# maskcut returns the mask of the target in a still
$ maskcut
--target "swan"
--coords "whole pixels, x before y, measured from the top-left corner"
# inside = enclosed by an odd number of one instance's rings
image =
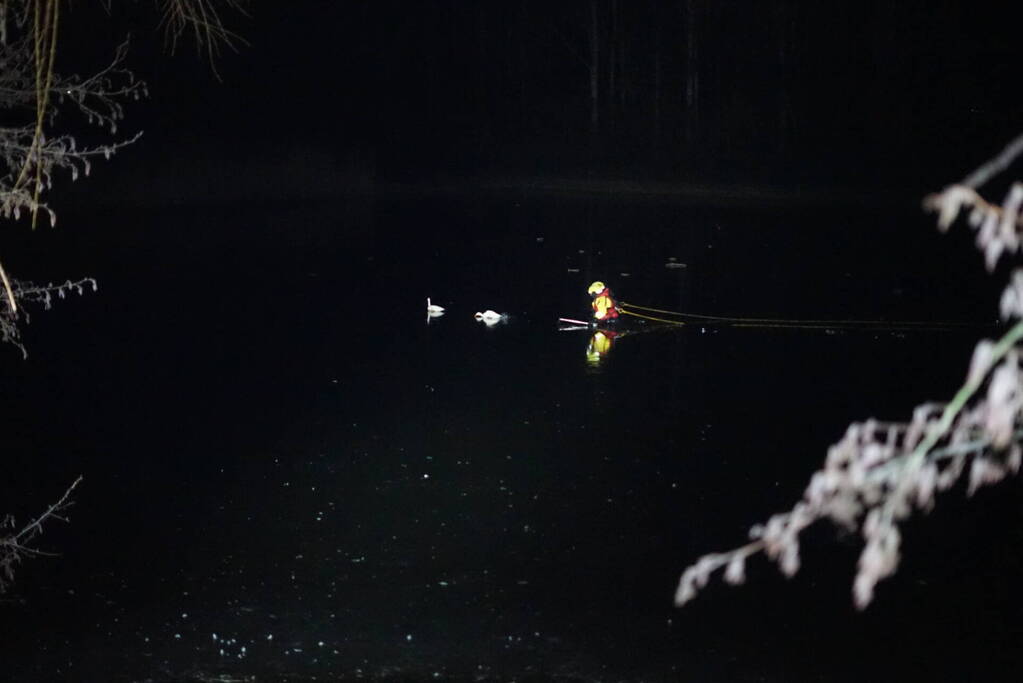
[[[431,303],[430,296],[427,299],[427,312],[431,314],[441,314],[445,312],[445,308]]]
[[[474,318],[478,321],[482,321],[488,325],[493,325],[505,319],[505,316],[492,310],[489,309],[483,312],[475,312]]]

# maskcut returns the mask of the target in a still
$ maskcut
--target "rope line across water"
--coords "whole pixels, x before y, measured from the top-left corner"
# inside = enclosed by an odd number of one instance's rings
[[[986,325],[972,323],[946,322],[859,320],[848,319],[840,320],[809,320],[716,316],[681,312],[644,306],[620,301],[618,305],[619,311],[623,314],[651,321],[682,326],[688,323],[723,324],[739,327],[791,328],[796,329],[860,328],[891,330],[898,329],[945,329],[982,327]],[[676,319],[658,317],[636,312],[643,311],[676,317]]]

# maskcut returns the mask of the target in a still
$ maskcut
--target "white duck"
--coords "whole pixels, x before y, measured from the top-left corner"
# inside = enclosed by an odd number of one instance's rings
[[[489,309],[483,312],[476,312],[474,317],[477,321],[481,321],[490,326],[495,324],[505,319],[505,316],[492,310]]]
[[[445,308],[437,305],[432,304],[429,296],[427,299],[427,310],[428,314],[438,315],[445,313]]]

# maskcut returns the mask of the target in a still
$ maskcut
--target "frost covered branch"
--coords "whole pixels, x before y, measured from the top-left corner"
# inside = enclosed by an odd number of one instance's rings
[[[53,132],[60,114],[76,110],[88,123],[104,129],[110,136],[117,135],[119,123],[124,117],[124,102],[147,96],[147,86],[125,67],[128,41],[118,46],[110,63],[90,75],[62,75],[55,67],[61,0],[0,0],[0,109],[4,114],[0,134],[0,217],[18,219],[24,210],[32,215],[33,227],[40,211],[48,215],[52,226],[57,214],[39,197],[52,188],[55,171],[64,171],[74,180],[91,170],[90,159],[102,155],[106,158],[139,139],[141,133],[120,140],[83,144],[68,132]],[[233,48],[242,38],[225,27],[221,15],[224,9],[245,13],[246,0],[160,0],[161,20],[172,48],[183,34],[192,33],[199,48],[208,52],[212,61],[222,45]]]
[[[1014,253],[1019,250],[1021,229],[1023,229],[1023,184],[1013,183],[1001,207],[988,202],[979,194],[978,189],[998,173],[1007,168],[1023,151],[1023,134],[1009,144],[999,155],[982,165],[959,183],[951,185],[939,193],[927,196],[924,201],[924,209],[938,213],[938,226],[944,233],[963,211],[968,211],[968,222],[977,232],[977,246],[984,253],[987,269],[992,271],[1002,253]]]
[[[31,542],[43,532],[43,525],[52,520],[66,521],[65,512],[73,503],[70,495],[82,480],[80,475],[64,492],[62,496],[42,513],[18,529],[13,515],[5,515],[0,521],[0,593],[6,592],[14,578],[14,569],[26,558],[54,555],[31,546]]]
[[[139,139],[141,132],[125,139],[83,144],[68,132],[53,132],[59,115],[67,111],[77,111],[88,123],[105,129],[112,137],[124,115],[123,102],[146,94],[145,85],[124,67],[127,41],[118,47],[111,62],[90,76],[77,75],[61,76],[55,69],[61,0],[0,0],[0,129],[0,218],[18,220],[24,212],[30,215],[34,227],[40,211],[48,216],[51,226],[56,223],[56,214],[43,198],[45,192],[51,190],[58,172],[65,172],[73,181],[90,172],[93,158],[102,155],[105,159]],[[0,339],[14,343],[25,352],[17,333],[18,294],[1,263],[0,276],[5,307],[0,322]]]
[[[10,278],[10,288],[15,301],[21,304],[27,303],[40,305],[47,311],[52,305],[54,298],[63,299],[73,293],[81,296],[88,289],[97,291],[97,282],[90,277],[75,281],[69,280],[59,284],[38,285]],[[19,324],[19,315],[26,323],[31,321],[28,313],[20,304],[17,309],[12,308],[5,299],[0,305],[0,342],[11,343],[22,352],[23,357],[27,357],[27,351],[21,340]]]
[[[111,61],[97,71],[62,75],[56,68],[61,0],[0,0],[0,218],[19,220],[23,211],[31,215],[33,228],[40,212],[47,214],[53,226],[57,214],[43,201],[43,193],[52,189],[56,176],[63,171],[74,181],[82,174],[89,175],[92,160],[101,154],[105,159],[138,140],[142,133],[114,140],[124,116],[124,103],[147,95],[146,86],[125,65],[128,47],[127,40],[117,48]],[[172,43],[191,28],[199,45],[213,57],[222,45],[232,47],[241,39],[222,25],[219,7],[242,11],[245,0],[157,0],[164,12],[163,22]],[[29,319],[22,304],[35,303],[49,309],[54,297],[63,298],[73,291],[81,295],[87,287],[97,288],[92,278],[42,286],[13,279],[0,263],[0,342],[11,343],[27,355],[18,324]],[[29,545],[50,519],[60,519],[80,478],[42,514],[17,531],[12,515],[0,517],[0,593],[13,579],[14,568],[23,558],[47,554]],[[66,115],[76,113],[102,133],[100,139],[90,142],[76,137]],[[101,5],[109,11],[111,0],[101,0]]]
[[[52,70],[52,59],[44,64],[40,63],[38,29],[27,22],[14,22],[8,31],[22,30],[16,40],[12,35],[0,45],[0,109],[8,113],[0,131],[0,217],[18,219],[24,210],[34,217],[41,211],[48,215],[51,225],[55,224],[56,214],[41,198],[43,192],[52,189],[55,173],[64,171],[74,180],[90,172],[92,159],[101,155],[106,158],[139,139],[141,133],[125,139],[90,145],[80,145],[74,136],[64,133],[49,134],[60,114],[70,108],[80,113],[88,123],[104,128],[112,135],[116,134],[118,122],[124,117],[123,102],[128,99],[137,99],[146,94],[146,86],[123,66],[127,51],[127,42],[120,45],[110,63],[90,76],[77,75],[63,76]],[[23,0],[17,3],[24,10],[35,3]]]
[[[52,89],[53,94],[62,102],[67,101],[74,103],[87,122],[106,128],[112,134],[117,133],[117,122],[124,118],[123,102],[129,99],[138,100],[149,95],[146,83],[137,79],[133,73],[124,66],[130,43],[126,40],[117,47],[114,57],[108,65],[90,76],[84,77],[77,74],[57,78]]]
[[[939,194],[926,197],[924,204],[925,208],[937,212],[939,228],[945,232],[963,211],[967,211],[969,225],[977,230],[977,245],[984,253],[986,266],[989,271],[993,270],[1002,253],[1016,253],[1020,246],[1020,232],[1023,227],[1023,184],[1014,183],[1001,206],[996,206],[986,201],[977,191],[966,185],[959,184],[948,187]]]
[[[927,512],[934,506],[936,493],[952,488],[968,470],[968,494],[1018,472],[1023,461],[1023,370],[1021,366],[1023,331],[1023,270],[1014,271],[1000,301],[1002,318],[1016,321],[998,341],[983,340],[977,344],[963,385],[950,402],[918,405],[909,423],[870,421],[850,425],[843,438],[829,449],[823,469],[813,474],[801,500],[789,512],[778,514],[750,530],[750,542],[730,551],[705,555],[682,573],[674,599],[679,607],[693,599],[719,569],[728,584],[743,583],[747,559],[762,552],[790,577],[800,569],[799,534],[822,519],[862,536],[864,542],[853,585],[853,601],[860,610],[872,601],[877,583],[895,573],[900,559],[901,534],[899,525],[915,511]],[[969,224],[978,229],[977,243],[991,271],[1003,254],[1018,252],[1023,224],[1023,185],[1014,183],[1001,207],[992,205],[976,189],[1023,152],[1023,136],[963,181],[925,199],[925,207],[938,213],[938,225],[944,232],[966,210]]]

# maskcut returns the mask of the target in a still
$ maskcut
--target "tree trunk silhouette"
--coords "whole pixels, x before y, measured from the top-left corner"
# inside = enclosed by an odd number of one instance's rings
[[[618,41],[619,28],[618,9],[617,0],[611,0],[609,26],[608,49],[608,87],[607,98],[608,106],[606,119],[608,127],[613,127],[615,115],[614,111],[617,88],[617,74],[619,62]]]
[[[685,120],[686,142],[687,148],[690,153],[695,149],[700,117],[699,104],[700,85],[699,60],[699,47],[697,35],[697,0],[687,0],[685,13],[686,17],[686,71],[685,94]]]
[[[591,132],[595,137],[599,130],[599,59],[600,55],[599,42],[599,32],[597,0],[591,0],[590,7],[590,20],[590,61],[589,65],[590,85],[590,120]]]

